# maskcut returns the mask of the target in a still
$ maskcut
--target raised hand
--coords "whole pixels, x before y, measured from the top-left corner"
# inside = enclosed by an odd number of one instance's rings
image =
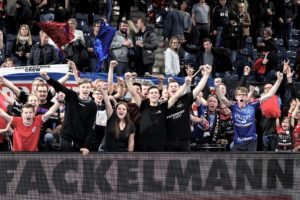
[[[110,60],[110,67],[114,68],[115,67],[119,64],[118,63],[116,60],[112,60],[111,62]]]
[[[46,80],[49,80],[50,78],[47,73],[46,71],[41,71],[40,74],[41,77]]]
[[[244,75],[246,76],[250,74],[251,68],[250,67],[246,65],[244,68]]]
[[[126,81],[130,80],[132,77],[130,72],[128,72],[124,74],[124,77]]]
[[[277,79],[280,80],[284,79],[283,78],[283,74],[282,73],[278,71],[276,75],[277,75]]]
[[[216,78],[214,81],[215,88],[216,87],[218,87],[222,81],[222,79],[220,78]]]
[[[191,77],[187,76],[186,78],[185,76],[185,84],[187,85],[191,85]]]

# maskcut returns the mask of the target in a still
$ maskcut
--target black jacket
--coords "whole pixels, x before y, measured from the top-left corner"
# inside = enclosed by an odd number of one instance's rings
[[[82,148],[88,148],[92,142],[93,126],[96,116],[97,111],[97,107],[94,101],[86,102],[79,100],[77,93],[69,89],[62,85],[57,81],[52,78],[46,82],[51,85],[55,90],[57,92],[62,91],[65,95],[65,99],[66,103],[64,123],[61,132],[61,137],[69,141],[73,141],[77,144]]]
[[[232,71],[232,63],[230,55],[230,51],[229,49],[220,47],[221,48],[212,48],[212,50],[211,51],[214,57],[212,69],[212,75],[214,76],[216,72],[221,72]],[[183,43],[182,45],[183,49],[189,53],[194,54],[196,54],[195,69],[197,70],[199,67],[200,66],[204,64],[204,57],[203,59],[204,53],[204,48],[202,47],[199,48],[198,46],[194,45],[190,45],[186,43]]]
[[[48,44],[46,44],[42,46],[38,43],[32,46],[28,60],[28,65],[38,65],[53,64],[57,64],[59,60],[58,58],[58,54],[56,50],[52,45]],[[44,61],[40,62],[40,57],[43,56],[43,60]],[[44,55],[41,55],[42,54]]]
[[[136,49],[138,53],[137,54],[141,56],[140,59],[142,59],[143,64],[154,64],[155,60],[154,55],[154,50],[156,50],[158,46],[157,37],[157,36],[154,32],[150,27],[147,27],[144,33],[143,34],[140,30],[137,34],[137,36],[142,37],[144,46],[143,48],[137,46]]]
[[[165,38],[169,38],[173,36],[184,35],[184,17],[182,13],[180,11],[176,10],[172,10],[167,13],[167,14],[164,25],[164,34]]]

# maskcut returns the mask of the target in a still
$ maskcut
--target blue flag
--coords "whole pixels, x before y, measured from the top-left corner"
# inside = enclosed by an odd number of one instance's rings
[[[117,29],[108,24],[104,22],[101,22],[100,26],[100,30],[98,34],[95,39],[94,44],[94,51],[97,57],[98,62],[97,63],[97,68],[96,72],[98,72],[101,68],[102,64],[105,59],[107,59],[109,52],[109,50],[111,43]]]

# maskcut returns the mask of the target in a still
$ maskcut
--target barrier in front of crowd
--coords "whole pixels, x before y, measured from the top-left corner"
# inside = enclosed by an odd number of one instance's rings
[[[299,154],[289,153],[272,153],[268,154],[262,153],[174,153],[140,153],[92,154],[85,156],[78,154],[59,153],[55,154],[46,153],[48,154],[0,154],[0,199],[101,199],[152,199],[212,200],[216,199],[229,200],[298,200],[300,196],[300,163]]]

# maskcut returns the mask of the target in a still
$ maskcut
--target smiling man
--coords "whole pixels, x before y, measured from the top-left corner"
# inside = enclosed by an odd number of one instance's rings
[[[278,89],[281,83],[283,78],[283,74],[277,71],[277,80],[270,90],[265,94],[262,95],[259,99],[259,101],[249,102],[247,95],[248,95],[248,89],[243,87],[238,87],[235,92],[235,97],[237,101],[236,102],[232,102],[227,99],[220,89],[221,79],[215,79],[215,83],[216,91],[221,102],[231,109],[232,113],[234,129],[234,142],[233,151],[256,151],[257,140],[257,136],[255,122],[255,113],[261,103],[272,97]]]
[[[47,121],[56,111],[59,107],[59,103],[55,103],[45,114],[35,116],[35,109],[34,105],[28,104],[23,105],[22,110],[21,117],[15,117],[10,116],[4,111],[0,108],[0,116],[4,118],[8,122],[6,128],[0,131],[2,133],[6,132],[11,124],[14,128],[13,139],[13,151],[38,151],[38,143],[40,135],[40,131],[43,123]]]
[[[93,125],[95,121],[97,109],[95,102],[91,99],[90,95],[92,84],[90,80],[86,79],[81,79],[79,83],[79,90],[78,94],[62,85],[57,81],[49,77],[46,72],[41,72],[41,76],[46,80],[48,84],[52,85],[56,92],[62,91],[65,95],[65,104],[66,106],[65,111],[65,115],[63,127],[61,133],[61,150],[65,152],[80,151],[86,156],[89,152],[89,147],[92,141],[92,133]]]

